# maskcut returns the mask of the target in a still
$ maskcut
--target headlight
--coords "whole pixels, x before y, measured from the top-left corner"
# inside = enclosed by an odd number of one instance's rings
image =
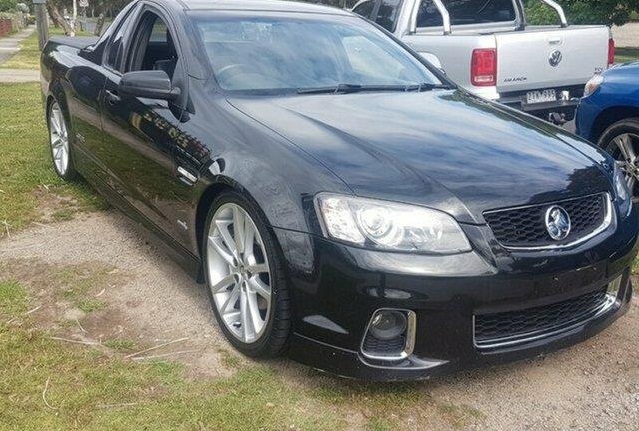
[[[317,197],[317,205],[323,221],[326,234],[332,238],[357,245],[386,250],[416,252],[427,252],[441,254],[450,254],[471,251],[471,246],[457,222],[449,215],[436,210],[409,205],[362,198],[321,193]]]
[[[615,168],[613,181],[614,181],[615,194],[619,203],[621,213],[625,215],[629,214],[632,208],[632,193],[629,189],[624,172],[616,164]]]
[[[601,86],[604,81],[604,77],[600,74],[596,74],[598,75],[595,75],[586,83],[584,91],[584,97],[587,97],[591,95]]]

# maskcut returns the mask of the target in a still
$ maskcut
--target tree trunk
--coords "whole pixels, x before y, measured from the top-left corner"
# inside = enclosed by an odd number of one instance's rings
[[[98,18],[96,25],[94,34],[97,36],[101,36],[104,26],[106,17],[105,17],[104,13],[101,13]]]
[[[52,20],[57,27],[63,28],[67,36],[75,36],[75,32],[73,28],[65,21],[59,10],[57,6],[51,4],[51,2],[47,2],[46,6],[49,14]]]

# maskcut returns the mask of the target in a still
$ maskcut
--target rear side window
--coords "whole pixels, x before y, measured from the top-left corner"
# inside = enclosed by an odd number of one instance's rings
[[[396,23],[402,1],[403,0],[381,0],[377,13],[375,20],[375,22],[387,30],[391,32],[395,30]]]
[[[370,20],[373,10],[375,4],[373,0],[368,0],[358,5],[352,10],[353,12],[362,16]]]
[[[450,15],[451,25],[483,24],[488,23],[511,22],[516,20],[516,10],[513,0],[442,0]],[[417,27],[433,27],[442,26],[443,24],[441,15],[432,0],[423,0],[418,12],[417,23]]]

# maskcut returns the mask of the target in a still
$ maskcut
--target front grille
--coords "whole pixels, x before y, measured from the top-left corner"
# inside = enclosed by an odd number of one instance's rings
[[[608,302],[605,288],[568,300],[544,306],[515,311],[479,315],[475,315],[474,326],[475,345],[480,348],[488,348],[521,343],[559,332],[591,318],[603,309]]]
[[[606,201],[607,195],[603,193],[551,203],[518,208],[484,212],[484,217],[498,242],[507,247],[540,247],[572,243],[596,231],[605,221],[607,208]],[[545,216],[547,209],[554,205],[558,205],[565,209],[571,219],[571,229],[568,237],[560,241],[553,240],[548,233],[545,223]]]

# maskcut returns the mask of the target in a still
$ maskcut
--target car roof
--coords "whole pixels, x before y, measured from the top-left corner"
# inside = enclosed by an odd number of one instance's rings
[[[279,0],[180,0],[186,10],[225,10],[279,12],[306,13],[328,14],[349,15],[349,12],[333,7],[308,3]]]

